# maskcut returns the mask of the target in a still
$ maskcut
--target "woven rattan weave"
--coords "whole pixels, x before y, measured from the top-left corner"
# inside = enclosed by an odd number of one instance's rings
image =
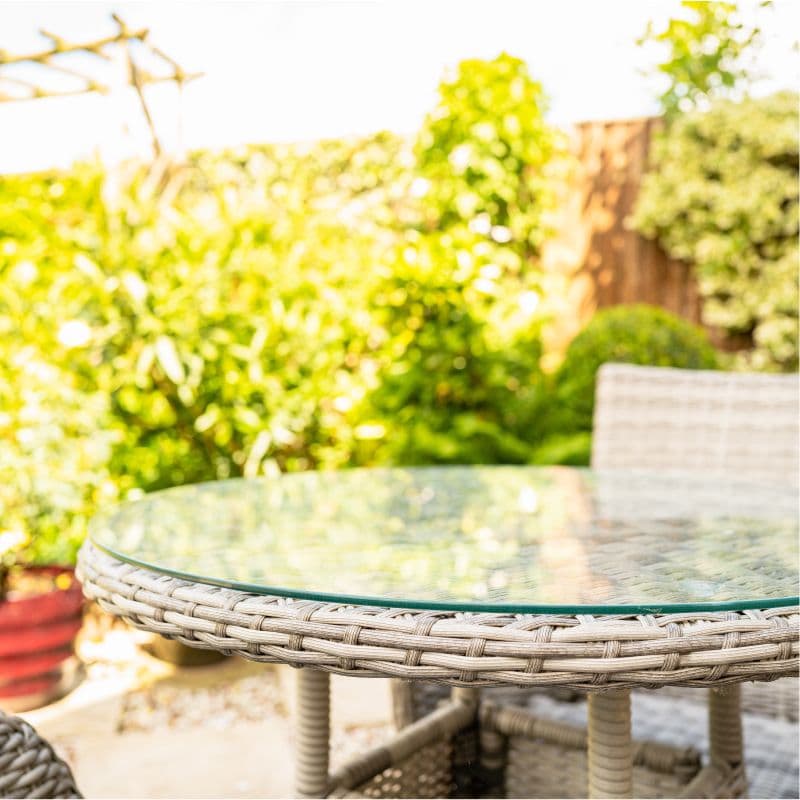
[[[301,796],[426,794],[464,793],[501,784],[490,773],[474,776],[462,765],[477,761],[479,731],[515,748],[527,734],[479,723],[478,687],[556,688],[589,693],[585,756],[587,785],[590,797],[628,797],[637,790],[634,763],[638,745],[632,740],[629,689],[640,687],[731,687],[710,705],[710,765],[693,776],[674,774],[671,779],[711,794],[744,785],[738,687],[742,681],[770,681],[798,671],[798,621],[793,559],[797,536],[791,495],[779,487],[728,484],[679,476],[486,467],[287,476],[276,482],[239,481],[170,490],[100,516],[78,560],[86,595],[134,625],[194,646],[298,667],[297,784]],[[329,775],[329,673],[433,682],[456,688],[443,705],[399,732],[395,738]]]
[[[586,795],[588,767],[587,734],[586,728],[538,717],[524,709],[498,705],[488,699],[480,709],[483,760],[505,777],[504,796],[509,797],[543,797],[580,798]],[[649,742],[640,742],[633,749],[632,793],[635,798],[683,797],[687,788],[697,777],[701,770],[700,754],[691,747],[675,747]]]
[[[68,766],[57,756],[49,743],[40,737],[28,723],[18,717],[8,716],[0,712],[0,798],[80,798],[73,776]]]
[[[597,468],[678,470],[704,478],[712,474],[778,485],[796,485],[799,476],[800,392],[797,375],[750,374],[669,369],[605,363],[598,373],[593,440],[592,465]],[[586,753],[551,745],[548,757],[529,762],[512,754],[530,755],[532,749],[546,746],[528,733],[508,731],[505,779],[510,796],[532,796],[536,793],[582,796],[586,787],[571,788],[545,765],[573,753],[577,770],[586,759]],[[741,692],[742,709],[780,718],[797,719],[798,681],[796,677],[775,682],[744,684]],[[446,696],[446,687],[437,684],[397,681],[394,687],[395,720],[402,726],[427,713]],[[743,773],[719,768],[705,773],[704,789],[732,796],[743,790]],[[697,703],[697,691],[684,687],[663,687],[662,691]],[[500,704],[517,713],[513,706],[525,705],[527,695],[517,692],[513,698],[498,698]],[[636,796],[645,796],[640,767]],[[673,788],[661,796],[673,796],[679,793]]]
[[[139,627],[200,647],[218,650],[257,661],[289,663],[347,675],[436,680],[454,685],[556,685],[587,689],[674,685],[698,686],[773,679],[798,672],[799,608],[649,615],[534,615],[449,613],[329,604],[252,594],[177,579],[115,560],[87,542],[80,553],[78,570],[87,596],[97,600],[103,608]]]
[[[772,680],[798,671],[798,607],[654,615],[615,615],[479,614],[341,605],[255,594],[174,578],[114,559],[88,542],[79,553],[78,572],[87,596],[137,627],[174,638],[195,647],[211,649],[257,661],[286,663],[346,675],[431,680],[458,686],[563,686],[591,691],[622,690],[636,686],[720,686],[755,680]],[[399,744],[365,756],[335,776],[327,776],[327,684],[317,680],[318,672],[303,669],[299,686],[302,715],[298,737],[298,790],[302,796],[321,796],[329,792],[348,793],[364,788],[368,796],[397,792],[403,765],[417,750],[451,738],[466,727],[476,712],[460,703],[399,733]],[[632,790],[629,762],[632,755],[625,691],[614,691],[601,701],[589,731],[589,778],[594,796],[628,796]],[[727,781],[730,771],[726,763],[719,767],[704,772],[706,782]],[[738,692],[731,710],[722,703],[718,717],[738,716]],[[441,775],[433,782],[440,787],[447,779]],[[406,776],[420,774],[406,767]]]
[[[800,473],[800,386],[797,375],[782,375],[675,369],[622,364],[604,364],[598,372],[592,446],[592,465],[596,468],[643,468],[686,471],[702,475],[714,474],[765,482],[797,484]]]

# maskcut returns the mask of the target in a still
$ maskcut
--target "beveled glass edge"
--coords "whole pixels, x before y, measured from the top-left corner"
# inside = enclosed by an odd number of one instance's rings
[[[648,605],[527,604],[481,603],[474,601],[459,601],[405,600],[324,592],[297,590],[198,576],[192,573],[160,566],[124,555],[105,545],[98,543],[90,534],[89,538],[94,546],[116,559],[153,572],[196,583],[230,589],[265,596],[274,596],[344,605],[387,608],[460,612],[530,614],[654,614],[692,612],[732,611],[800,606],[800,596],[765,599],[756,599],[694,603],[671,603]]]

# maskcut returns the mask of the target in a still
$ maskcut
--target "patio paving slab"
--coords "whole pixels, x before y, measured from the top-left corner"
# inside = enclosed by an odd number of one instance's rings
[[[87,798],[253,798],[291,797],[293,793],[293,731],[290,723],[296,671],[288,667],[256,664],[235,657],[204,667],[180,668],[151,657],[142,648],[149,636],[115,624],[97,632],[90,624],[78,644],[78,652],[85,665],[85,678],[72,693],[50,705],[23,714],[72,766],[80,789]],[[385,738],[392,728],[389,681],[378,679],[366,681],[334,676],[332,683],[332,763],[338,763]]]

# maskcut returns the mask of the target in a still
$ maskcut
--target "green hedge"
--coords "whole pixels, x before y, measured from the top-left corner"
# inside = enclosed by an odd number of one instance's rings
[[[583,463],[588,459],[595,371],[606,360],[696,368],[717,366],[717,357],[701,332],[662,311],[640,307],[603,312],[575,339],[555,377],[540,371],[541,329],[547,318],[538,250],[549,233],[544,219],[552,202],[548,173],[560,142],[543,121],[543,93],[519,60],[503,55],[491,62],[469,62],[442,85],[438,104],[411,141],[389,134],[303,146],[264,146],[194,154],[187,165],[162,171],[132,165],[108,175],[96,165],[82,165],[62,174],[0,177],[0,543],[24,536],[31,541],[26,555],[41,560],[70,559],[96,506],[135,492],[202,480],[294,470],[392,463],[548,462]]]
[[[538,449],[534,460],[540,463],[588,463],[593,412],[596,374],[602,363],[613,362],[693,369],[717,369],[720,365],[718,356],[703,330],[662,309],[645,305],[615,307],[598,312],[569,345],[562,363],[554,375],[547,421],[550,436]]]

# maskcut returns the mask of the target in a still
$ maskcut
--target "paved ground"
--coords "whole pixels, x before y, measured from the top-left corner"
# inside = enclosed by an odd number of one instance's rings
[[[86,666],[85,678],[76,689],[57,703],[23,714],[72,765],[79,786],[87,798],[131,798],[292,797],[293,773],[291,710],[295,670],[257,664],[234,658],[206,667],[178,668],[147,655],[140,646],[149,636],[118,626],[98,625],[95,619],[79,643],[79,654]],[[333,760],[334,764],[383,738],[391,731],[389,682],[334,677],[332,687]]]

